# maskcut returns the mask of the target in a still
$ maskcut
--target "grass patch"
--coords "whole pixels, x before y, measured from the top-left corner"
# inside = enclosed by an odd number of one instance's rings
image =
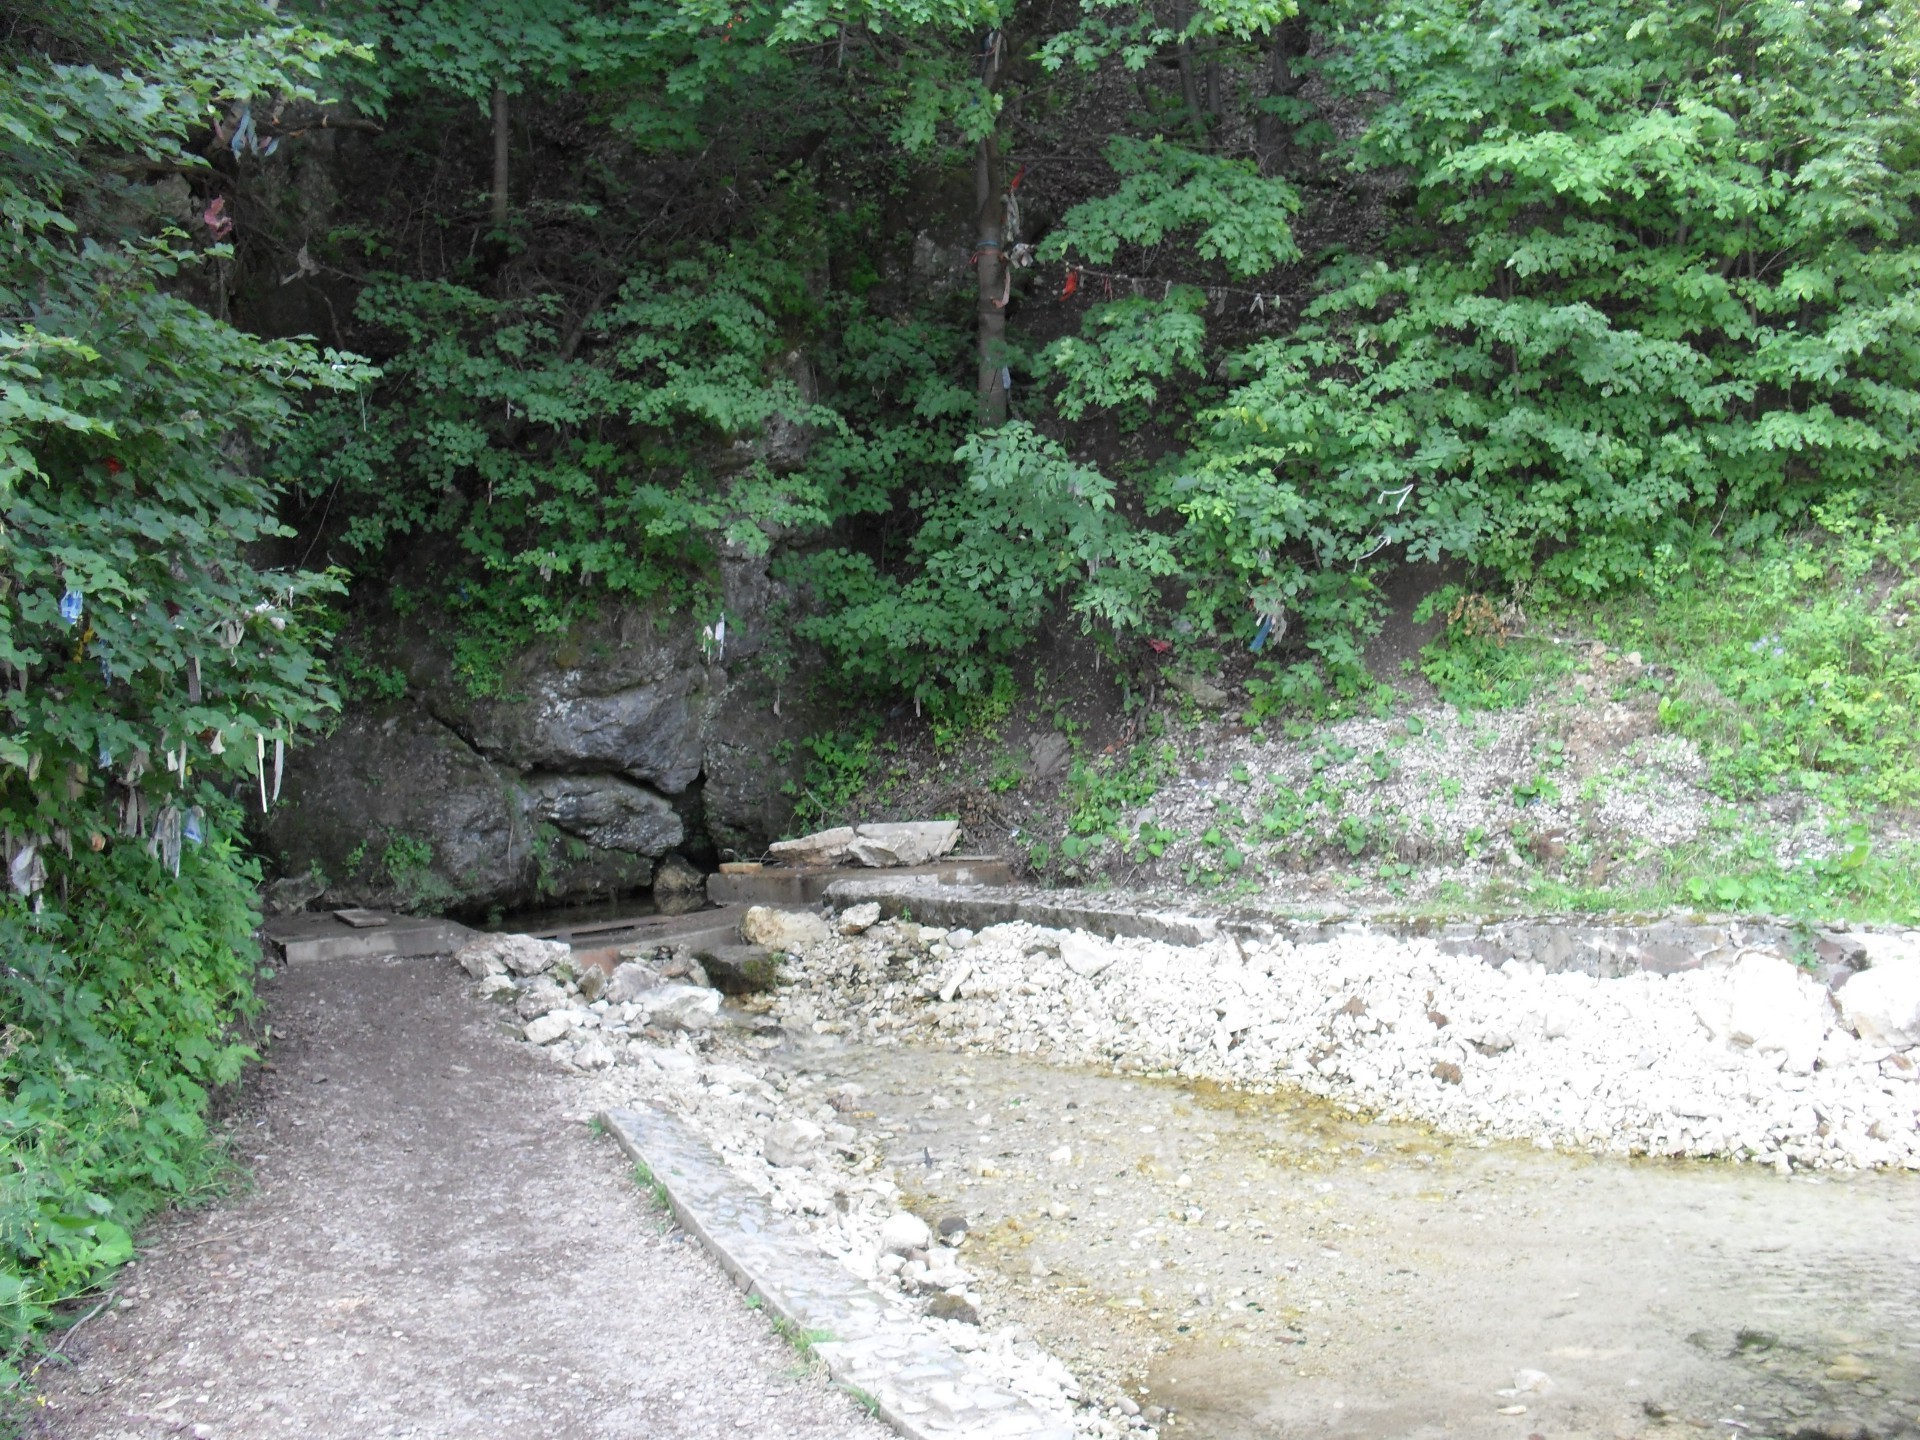
[[[1668,664],[1674,673],[1659,699],[1662,724],[1698,742],[1709,764],[1711,787],[1730,798],[1750,798],[1799,789],[1853,814],[1920,803],[1920,572],[1920,524],[1871,507],[1859,492],[1846,492],[1812,508],[1812,524],[1796,534],[1767,541],[1744,557],[1702,552],[1647,591],[1628,595],[1588,612],[1596,639]]]
[[[633,1169],[634,1180],[648,1195],[655,1208],[663,1212],[671,1213],[671,1199],[668,1190],[644,1162],[635,1162]]]

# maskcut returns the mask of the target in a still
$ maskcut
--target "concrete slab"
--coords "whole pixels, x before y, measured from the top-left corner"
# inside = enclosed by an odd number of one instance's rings
[[[908,1440],[1073,1440],[1072,1423],[1048,1416],[902,1312],[896,1311],[845,1269],[826,1257],[789,1216],[780,1215],[720,1161],[720,1157],[681,1122],[663,1111],[623,1109],[603,1111],[598,1119],[627,1154],[661,1188],[678,1222],[710,1252],[730,1277],[794,1332],[816,1337],[812,1347],[836,1383],[869,1398],[876,1414]]]
[[[720,903],[796,908],[810,908],[826,895],[828,887],[840,881],[885,879],[893,882],[918,881],[949,886],[998,887],[1013,883],[1009,863],[1003,858],[954,856],[920,866],[879,869],[857,866],[783,867],[769,866],[752,873],[718,873],[707,878],[708,899]]]
[[[314,961],[334,961],[380,955],[411,956],[448,953],[458,949],[475,932],[456,922],[442,918],[357,911],[358,924],[350,924],[330,912],[304,913],[272,918],[262,928],[262,938],[278,949],[283,963],[292,964]],[[378,918],[378,925],[365,924],[367,917]]]
[[[681,914],[636,916],[614,928],[597,925],[583,934],[564,929],[536,932],[538,938],[563,939],[573,946],[575,961],[584,964],[590,963],[610,972],[619,963],[618,950],[633,945],[666,946],[686,946],[694,950],[739,945],[739,922],[746,905],[723,905]]]

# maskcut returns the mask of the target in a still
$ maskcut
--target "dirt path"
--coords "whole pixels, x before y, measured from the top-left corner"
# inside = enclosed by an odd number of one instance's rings
[[[228,1204],[156,1223],[119,1289],[131,1307],[96,1317],[71,1341],[72,1370],[43,1370],[40,1434],[71,1440],[129,1440],[166,1435],[242,1440],[286,1434],[340,1437],[753,1437],[757,1440],[877,1440],[887,1432],[808,1372],[691,1241],[663,1224],[609,1142],[583,1126],[561,1077],[489,1033],[489,1013],[443,961],[372,961],[297,968],[268,983],[275,1067],[241,1132],[240,1153],[254,1165],[258,1189]]]

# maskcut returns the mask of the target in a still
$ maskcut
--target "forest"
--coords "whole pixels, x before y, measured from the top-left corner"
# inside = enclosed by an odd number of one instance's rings
[[[34,1337],[131,1253],[135,1224],[227,1175],[208,1105],[250,1060],[259,862],[244,818],[274,801],[292,748],[405,682],[356,637],[367,598],[432,611],[471,693],[496,691],[511,657],[606,605],[663,605],[708,627],[725,620],[721,567],[763,561],[785,606],[756,662],[768,680],[951,717],[992,692],[1037,639],[1068,629],[1121,670],[1165,635],[1251,657],[1252,719],[1277,725],[1366,692],[1362,651],[1406,566],[1458,576],[1451,617],[1470,643],[1478,596],[1580,608],[1780,563],[1802,583],[1837,573],[1905,617],[1920,418],[1920,13],[1904,0],[1729,0],[1655,8],[1619,0],[438,0],[51,0],[0,4],[0,748],[0,1384],[16,1390]],[[1841,616],[1788,675],[1745,675],[1757,729],[1727,740],[1756,786],[1790,768],[1872,779],[1872,804],[1911,804],[1920,662],[1905,628]]]

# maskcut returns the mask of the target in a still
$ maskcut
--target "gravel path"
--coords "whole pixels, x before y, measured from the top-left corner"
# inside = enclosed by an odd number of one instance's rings
[[[267,985],[275,1065],[238,1134],[258,1187],[244,1198],[150,1226],[142,1259],[121,1277],[122,1307],[93,1318],[70,1342],[71,1369],[42,1371],[39,1434],[78,1440],[184,1435],[219,1440],[273,1436],[596,1437],[752,1435],[757,1440],[876,1440],[889,1433],[800,1364],[700,1250],[653,1211],[611,1142],[580,1124],[577,1090],[526,1050],[499,1042],[491,1014],[444,961],[367,961],[291,969]]]

